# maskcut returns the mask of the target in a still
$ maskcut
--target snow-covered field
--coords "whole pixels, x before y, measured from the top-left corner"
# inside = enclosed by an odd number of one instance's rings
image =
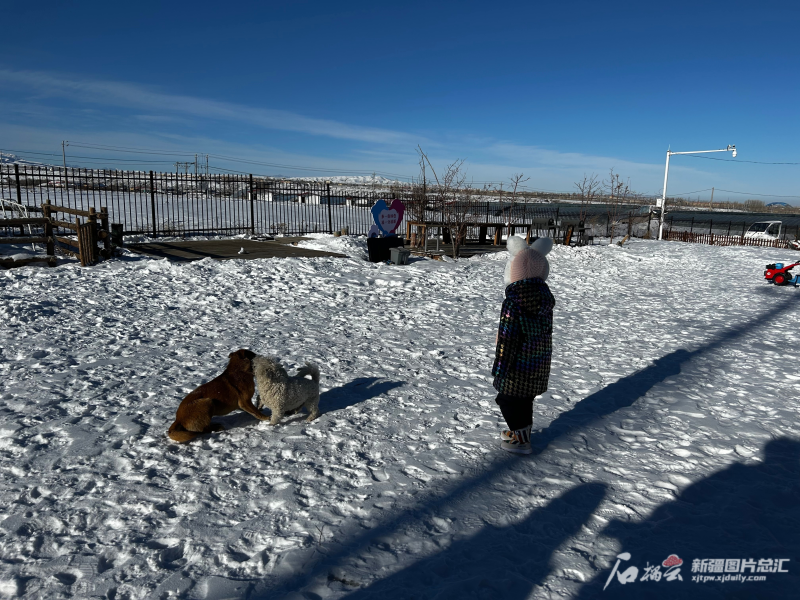
[[[364,262],[364,239],[319,236],[307,245],[344,251],[352,258],[280,259],[175,264],[131,255],[87,269],[68,262],[55,269],[31,267],[0,271],[0,596],[34,598],[514,598],[790,598],[800,582],[800,441],[797,324],[800,289],[768,286],[761,277],[765,263],[796,258],[788,251],[641,241],[627,245],[553,249],[550,282],[556,301],[552,389],[536,403],[533,456],[511,456],[498,449],[501,420],[490,376],[506,253],[455,262],[416,260],[404,267]],[[311,358],[322,366],[322,416],[310,425],[297,415],[274,428],[239,411],[218,419],[229,429],[184,446],[165,438],[182,395],[218,374],[239,346],[279,356],[291,367]],[[679,556],[681,580],[668,580],[662,560]],[[692,581],[718,575],[731,581]]]

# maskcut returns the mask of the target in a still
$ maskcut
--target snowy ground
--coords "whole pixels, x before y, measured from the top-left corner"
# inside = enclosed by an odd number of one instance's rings
[[[790,251],[637,241],[625,247],[554,248],[549,282],[557,300],[551,390],[537,402],[533,456],[508,456],[497,448],[501,422],[489,376],[506,253],[455,262],[416,260],[406,267],[365,263],[363,241],[319,236],[309,244],[343,250],[352,257],[180,263],[129,256],[86,269],[69,262],[55,269],[28,267],[0,272],[0,595],[31,598],[529,598],[646,598],[789,597],[800,582],[800,442],[797,325],[800,289],[770,287],[760,277],[765,263],[796,258]],[[291,367],[311,358],[322,366],[322,416],[312,424],[293,416],[275,429],[240,412],[218,419],[229,429],[184,446],[165,437],[182,395],[223,370],[228,353],[240,347],[279,356]],[[705,559],[744,559],[789,572],[756,572],[765,582],[694,582]],[[682,559],[681,580],[668,581],[660,564],[672,553]],[[615,571],[625,582],[637,568],[636,580],[623,584],[615,574],[603,593],[618,552],[631,554]]]

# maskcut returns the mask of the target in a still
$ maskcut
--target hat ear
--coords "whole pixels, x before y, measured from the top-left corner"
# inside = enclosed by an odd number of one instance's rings
[[[510,236],[507,241],[507,250],[512,257],[519,253],[522,249],[528,248],[528,245],[524,239],[520,237],[516,236]]]
[[[532,243],[530,247],[534,250],[541,254],[542,256],[546,256],[552,249],[553,245],[553,239],[544,237],[546,238],[539,238]]]

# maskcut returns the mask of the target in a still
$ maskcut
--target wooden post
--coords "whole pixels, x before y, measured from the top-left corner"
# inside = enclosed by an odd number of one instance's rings
[[[149,174],[150,178],[151,205],[152,219],[152,232],[154,237],[158,236],[157,235],[156,212],[155,198],[155,194],[154,175],[152,169]]]
[[[100,217],[101,229],[105,232],[105,236],[103,238],[103,245],[105,250],[109,250],[111,245],[110,233],[109,218],[107,207],[101,206],[100,211],[101,209]]]
[[[47,255],[51,256],[55,256],[54,243],[54,232],[51,217],[51,211],[49,199],[43,203],[42,208],[43,215],[47,220],[45,227],[45,236],[47,239]]]
[[[89,258],[92,263],[96,263],[99,257],[97,245],[97,217],[95,207],[89,207],[89,214],[87,223],[92,227],[88,231],[88,244]]]
[[[77,231],[76,229],[77,238],[78,256],[79,257],[81,266],[87,266],[86,258],[87,254],[85,250],[85,236],[84,231],[81,227],[81,220],[78,218],[76,218]]]
[[[255,228],[254,205],[254,198],[255,192],[253,184],[253,177],[251,173],[249,176],[249,184],[250,218],[250,225],[251,235],[255,235]]]
[[[326,183],[327,206],[328,206],[327,213],[328,211],[329,233],[331,234],[333,233],[332,224],[332,219],[331,198],[330,183]]]
[[[15,177],[16,187],[16,191],[18,203],[22,205],[21,190],[19,172],[19,167],[17,163],[15,163],[14,166]]]

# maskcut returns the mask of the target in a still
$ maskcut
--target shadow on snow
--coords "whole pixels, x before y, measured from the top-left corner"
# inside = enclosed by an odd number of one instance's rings
[[[429,598],[461,600],[467,598],[518,600],[529,598],[535,586],[540,585],[552,569],[551,559],[557,548],[576,534],[597,508],[605,496],[606,486],[597,482],[574,487],[545,506],[532,512],[520,523],[504,527],[485,527],[477,534],[465,540],[456,541],[445,550],[433,556],[422,559],[399,572],[346,596],[350,600],[363,600],[375,598],[410,599]]]
[[[631,554],[629,561],[620,561],[618,574],[635,565],[640,579],[648,565],[659,565],[672,553],[684,561],[681,570],[682,580],[638,581],[621,584],[617,575],[609,581],[612,569],[605,570],[581,589],[580,598],[598,598],[608,581],[606,592],[610,598],[650,598],[657,599],[694,598],[715,599],[789,598],[797,593],[800,584],[800,442],[787,438],[781,438],[766,443],[763,463],[748,466],[737,463],[686,488],[675,500],[659,506],[645,522],[613,520],[600,535],[617,539],[620,551]],[[723,576],[727,573],[692,573],[694,559],[754,559],[756,568],[746,568],[745,576],[766,576],[766,581],[734,582],[692,582],[692,575]],[[789,573],[758,572],[759,559],[791,559],[781,566]]]
[[[586,427],[606,416],[633,404],[666,378],[680,374],[682,365],[695,358],[718,349],[759,328],[764,327],[798,305],[798,297],[794,295],[740,326],[730,327],[707,344],[692,351],[681,349],[659,359],[651,366],[625,377],[577,403],[575,407],[558,417],[533,440],[539,454],[554,440]],[[368,531],[357,533],[346,540],[342,540],[321,559],[306,570],[286,578],[268,591],[256,592],[251,598],[276,598],[301,589],[320,575],[342,563],[344,559],[368,548],[377,538],[389,535],[425,513],[433,513],[460,501],[484,487],[490,488],[496,479],[512,469],[522,475],[534,463],[521,457],[499,455],[488,459],[492,462],[482,473],[461,482],[442,494],[431,497],[403,513]],[[716,475],[709,476],[708,489],[702,481],[688,489],[698,489],[709,494],[721,485],[723,490],[712,495],[716,502],[729,507],[720,517],[706,511],[702,518],[696,514],[689,502],[679,499],[662,510],[677,511],[686,522],[682,527],[680,519],[673,521],[672,526],[681,530],[676,536],[699,541],[709,533],[702,527],[701,518],[715,519],[719,526],[729,527],[730,534],[726,539],[738,541],[730,547],[744,550],[749,538],[749,526],[741,524],[743,520],[759,521],[759,510],[751,509],[748,499],[761,498],[775,524],[780,521],[777,509],[789,499],[799,500],[778,481],[760,486],[760,493],[741,494],[741,501],[726,497],[740,493],[739,488],[749,486],[750,473],[761,477],[766,484],[773,475],[776,461],[770,450],[769,466],[756,468],[735,465],[728,470],[733,474],[727,485]],[[630,538],[657,553],[659,562],[665,558],[664,552],[679,553],[683,548],[672,545],[670,539],[659,540],[647,533],[648,522],[655,526],[669,514],[659,509],[660,516],[644,523],[626,523],[610,527],[605,533],[610,536],[624,535],[626,526],[637,533]],[[481,544],[467,542],[457,543],[452,551],[475,558],[475,566],[497,551],[497,544],[503,537],[495,537],[496,530],[488,529],[472,539],[485,540],[490,552],[484,552]],[[570,535],[563,533],[550,537],[543,548],[520,545],[516,553],[518,562],[528,564],[529,560],[544,563],[545,558]],[[529,565],[528,578],[523,580],[519,572],[513,570],[513,565],[506,565],[513,571],[509,577],[515,581],[512,597],[517,598],[525,589],[529,591],[548,574],[549,567]],[[389,578],[407,577],[411,581],[422,576],[421,566],[452,565],[449,549],[434,557],[424,559]],[[437,597],[449,597],[451,588],[455,596],[464,595],[465,588],[460,581],[461,575],[450,577],[445,569],[445,579]],[[545,508],[535,511],[525,522],[529,529],[552,511],[565,507],[568,498],[573,498],[569,492],[562,496],[564,502],[553,502]],[[638,582],[624,586],[616,585],[615,593],[626,590],[640,597],[650,591],[642,587],[651,582]],[[593,500],[584,500],[567,518],[570,527],[579,520],[589,516],[583,513]],[[720,547],[718,556],[703,556],[699,558],[749,558],[756,549],[748,546],[748,556],[732,556]],[[579,493],[594,499],[602,485],[580,486],[585,491]],[[754,558],[791,558],[789,565],[800,559],[794,546],[793,554],[785,556],[759,556]],[[385,587],[379,582],[356,594],[377,593]],[[586,586],[588,597],[596,597],[598,590],[594,581]],[[784,460],[779,467],[787,473],[796,473],[795,467]],[[795,535],[800,533],[794,526],[795,513],[791,512],[788,524]],[[611,571],[606,570],[598,576],[600,590]],[[712,587],[695,587],[691,591],[702,594],[713,591]],[[497,589],[486,587],[490,597],[499,597]],[[704,502],[696,505],[709,512],[711,505]],[[652,585],[666,586],[677,582],[662,581]],[[508,536],[516,527],[501,529]],[[690,563],[683,573],[691,578]],[[733,588],[724,588],[724,593],[731,595]],[[639,546],[632,546],[625,551],[636,551]],[[351,383],[339,390],[358,386]],[[395,587],[389,595],[394,596],[398,591]],[[751,589],[745,597],[754,597]],[[716,546],[708,545],[709,550],[717,550]],[[690,499],[696,493],[687,491]],[[651,554],[641,553],[645,560]],[[421,591],[422,598],[430,596]],[[487,582],[492,581],[486,571]],[[772,532],[772,526],[763,530]],[[474,588],[469,596],[475,596]]]
[[[390,381],[375,377],[360,377],[342,386],[331,389],[320,394],[320,408],[323,418],[326,413],[343,409],[387,393],[391,390],[406,385],[402,382]],[[255,426],[259,421],[249,414],[243,411],[239,411],[234,414],[214,418],[214,422],[220,423],[227,429],[232,429]],[[295,413],[286,415],[281,423],[283,425],[306,419],[306,415],[302,409]],[[269,409],[263,409],[263,414],[269,414]]]

